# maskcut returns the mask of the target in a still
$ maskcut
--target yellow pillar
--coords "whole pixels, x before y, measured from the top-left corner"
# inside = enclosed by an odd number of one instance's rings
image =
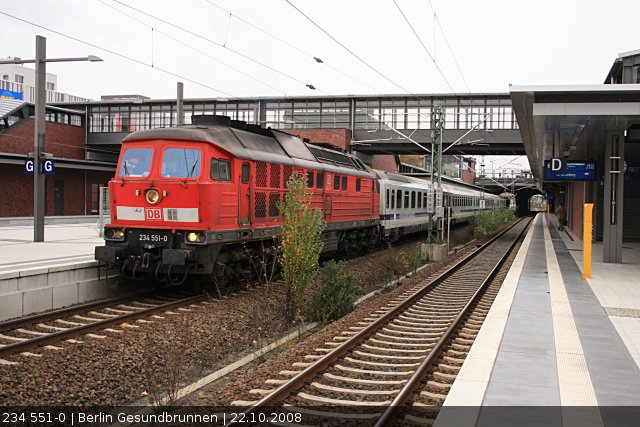
[[[588,203],[584,205],[583,226],[583,273],[582,277],[584,280],[591,278],[592,245],[592,217],[593,203]]]

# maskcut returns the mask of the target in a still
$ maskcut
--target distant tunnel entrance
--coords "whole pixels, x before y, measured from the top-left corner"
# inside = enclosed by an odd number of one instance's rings
[[[528,188],[524,188],[516,192],[517,216],[525,216],[530,214],[528,205],[528,201],[530,197],[536,194],[541,194],[541,192],[536,189]]]

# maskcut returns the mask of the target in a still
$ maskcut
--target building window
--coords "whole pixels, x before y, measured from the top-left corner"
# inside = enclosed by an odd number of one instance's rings
[[[2,79],[6,81],[10,80],[9,79],[9,75],[3,75]]]
[[[55,86],[54,83],[48,82],[46,84],[46,89],[50,91],[54,91],[55,90]]]
[[[16,74],[15,77],[15,82],[20,84],[24,83],[24,76]]]

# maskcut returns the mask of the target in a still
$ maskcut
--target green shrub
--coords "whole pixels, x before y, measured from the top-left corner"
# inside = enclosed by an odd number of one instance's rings
[[[412,275],[415,276],[417,275],[417,269],[422,265],[421,248],[422,243],[416,243],[415,247],[411,255],[411,263]]]
[[[388,244],[383,264],[385,266],[386,274],[388,278],[397,278],[406,273],[410,265],[410,261],[405,253],[401,251],[394,250],[390,244]]]
[[[309,310],[311,319],[322,322],[336,320],[353,311],[357,294],[362,291],[354,285],[354,278],[347,270],[345,264],[341,262],[337,263],[333,260],[326,263],[321,270],[321,286],[312,299],[312,304]]]
[[[288,192],[285,196],[285,201],[281,207],[283,215],[283,225],[281,229],[281,261],[284,279],[288,287],[287,312],[289,319],[294,321],[301,318],[301,311],[304,304],[304,297],[306,288],[313,277],[318,267],[318,261],[323,245],[320,235],[324,228],[321,209],[311,208],[311,195],[307,191],[304,176],[297,172],[292,174],[287,183]]]
[[[477,238],[485,237],[502,225],[514,219],[515,215],[513,210],[506,208],[500,208],[493,211],[485,211],[475,216],[472,221],[474,229],[474,236]]]

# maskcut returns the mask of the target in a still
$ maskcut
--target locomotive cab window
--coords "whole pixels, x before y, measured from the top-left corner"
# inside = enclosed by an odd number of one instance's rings
[[[356,178],[356,191],[361,191],[361,178]]]
[[[222,159],[212,159],[211,162],[210,177],[212,180],[223,181],[231,181],[230,165],[230,161]],[[244,173],[244,165],[243,167],[243,175]],[[248,183],[248,177],[247,180]]]
[[[324,184],[324,173],[322,172],[318,172],[317,175],[316,184],[316,188],[318,189],[322,189]]]
[[[186,179],[191,178],[196,178],[200,176],[201,162],[201,153],[199,149],[185,148],[167,148],[163,153],[161,172],[163,177],[172,178],[182,178]]]
[[[343,176],[342,179],[342,190],[347,190],[347,178],[349,177]]]
[[[334,184],[333,186],[334,190],[339,190],[340,186],[340,177],[338,175],[334,175],[334,179],[333,184]]]
[[[149,175],[151,165],[152,153],[152,148],[129,148],[123,153],[119,175],[123,177],[145,177]]]
[[[243,163],[242,168],[241,182],[244,184],[245,184],[249,183],[250,167],[249,163]]]
[[[313,188],[314,184],[314,172],[312,171],[308,171],[307,174],[307,188]]]

